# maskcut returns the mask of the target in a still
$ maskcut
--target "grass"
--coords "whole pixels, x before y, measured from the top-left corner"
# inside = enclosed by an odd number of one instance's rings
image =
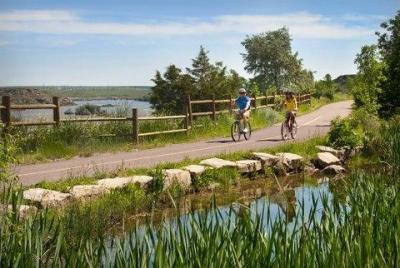
[[[18,158],[22,164],[29,164],[49,161],[62,158],[71,158],[76,156],[87,157],[97,153],[138,150],[163,146],[174,143],[182,143],[192,141],[202,140],[221,136],[228,137],[230,134],[230,127],[233,120],[231,116],[227,115],[220,115],[215,123],[209,117],[201,117],[195,120],[192,130],[188,134],[184,133],[180,133],[147,137],[143,137],[138,145],[132,145],[130,134],[131,130],[131,124],[127,122],[103,123],[68,123],[62,124],[59,128],[45,127],[23,127],[14,129],[12,133],[16,138],[17,147],[19,150]],[[251,118],[252,128],[256,130],[273,124],[279,122],[283,119],[283,113],[279,113],[272,110],[258,110],[252,112]],[[167,120],[169,121],[141,122],[140,127],[141,133],[172,129],[182,128],[183,124],[182,120]],[[313,99],[311,105],[300,105],[300,115],[316,109],[325,104],[329,103],[329,100],[322,98],[318,100]],[[339,100],[344,97],[335,97]]]
[[[299,200],[293,219],[281,214],[275,215],[266,202],[256,209],[250,209],[244,205],[237,209],[218,209],[212,199],[209,209],[205,211],[198,211],[167,221],[161,225],[155,225],[152,221],[137,226],[124,236],[110,235],[106,230],[107,223],[119,221],[118,216],[126,212],[130,207],[134,209],[143,206],[146,197],[140,189],[133,187],[128,188],[126,198],[119,200],[121,192],[114,192],[117,197],[107,196],[98,200],[74,207],[69,207],[61,216],[50,210],[40,211],[37,215],[23,219],[15,212],[21,200],[20,194],[10,189],[2,195],[2,203],[13,204],[14,210],[6,213],[0,219],[0,267],[19,266],[49,266],[160,267],[323,267],[327,266],[354,267],[398,267],[400,263],[400,176],[399,172],[400,162],[400,120],[390,122],[382,130],[380,143],[375,142],[377,157],[388,167],[371,173],[356,165],[352,173],[341,185],[343,197],[330,197],[324,194],[312,197],[310,205],[306,206],[304,200]],[[292,146],[293,151],[311,152],[312,142],[307,150]],[[180,209],[179,205],[171,197],[170,202]]]

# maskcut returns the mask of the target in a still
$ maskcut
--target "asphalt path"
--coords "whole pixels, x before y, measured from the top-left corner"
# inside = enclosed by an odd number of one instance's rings
[[[345,117],[350,114],[352,101],[343,101],[326,105],[312,112],[298,117],[297,120],[299,127],[296,141],[282,141],[280,135],[280,124],[276,124],[253,132],[250,141],[233,142],[230,137],[216,138],[210,140],[198,141],[189,143],[168,145],[164,147],[128,152],[110,153],[98,154],[88,157],[77,157],[66,160],[58,160],[53,162],[30,165],[22,165],[14,167],[14,172],[19,176],[20,182],[24,185],[32,185],[42,181],[55,181],[63,179],[85,175],[92,175],[98,172],[107,172],[115,170],[119,168],[135,168],[152,167],[161,163],[172,162],[178,162],[186,158],[201,158],[208,157],[224,153],[228,153],[240,151],[255,150],[279,145],[285,142],[294,142],[325,134],[328,132],[331,120],[338,116]]]

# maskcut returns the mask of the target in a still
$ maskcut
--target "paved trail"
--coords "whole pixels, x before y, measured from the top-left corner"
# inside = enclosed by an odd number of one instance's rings
[[[167,162],[177,162],[182,160],[187,157],[194,158],[206,157],[222,153],[226,153],[247,150],[254,150],[270,146],[275,146],[281,144],[280,133],[280,123],[276,125],[253,132],[250,140],[237,143],[232,142],[230,137],[224,138],[217,138],[206,141],[201,141],[183,144],[175,144],[164,147],[132,152],[110,153],[100,154],[85,158],[79,157],[67,160],[63,160],[47,163],[32,165],[23,165],[15,167],[15,172],[18,174],[23,185],[31,185],[43,181],[56,181],[67,177],[76,176],[84,174],[90,175],[97,171],[111,171],[122,166],[131,168],[148,167]],[[300,140],[327,133],[331,120],[338,116],[345,117],[351,112],[351,107],[352,101],[344,101],[326,105],[315,111],[298,117],[297,120],[299,127],[297,140]]]

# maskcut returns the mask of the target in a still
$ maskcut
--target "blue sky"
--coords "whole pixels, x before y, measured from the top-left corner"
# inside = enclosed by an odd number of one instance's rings
[[[293,39],[293,50],[298,51],[306,68],[314,71],[317,79],[330,72],[333,76],[355,72],[354,58],[362,45],[374,43],[376,39],[374,32],[378,30],[381,22],[392,17],[400,7],[400,0],[318,1],[314,0],[302,1],[289,0],[271,1],[248,0],[180,1],[151,0],[143,1],[79,1],[75,0],[47,1],[33,0],[18,1],[0,0],[0,86],[15,85],[151,85],[151,80],[156,70],[163,71],[168,64],[175,64],[183,69],[189,66],[192,58],[197,55],[200,45],[205,46],[212,61],[223,61],[228,67],[236,70],[245,77],[251,77],[243,69],[244,65],[240,53],[245,52],[240,42],[248,35],[279,28],[283,26],[288,27]]]

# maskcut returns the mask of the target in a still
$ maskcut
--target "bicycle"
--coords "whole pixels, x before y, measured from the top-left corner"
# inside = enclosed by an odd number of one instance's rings
[[[291,130],[289,127],[289,119],[287,122],[286,118],[284,122],[282,122],[281,128],[281,132],[282,140],[287,140],[289,135],[289,133],[293,140],[294,139],[295,139],[297,135],[298,127],[296,120],[292,123]]]
[[[240,119],[236,119],[233,123],[231,127],[231,136],[233,141],[236,142],[240,140],[242,133],[245,139],[245,140],[249,140],[251,136],[251,126],[248,120],[246,124],[246,125],[242,124]],[[244,133],[243,129],[247,128],[247,131],[245,132]],[[243,125],[243,127],[241,126]]]

